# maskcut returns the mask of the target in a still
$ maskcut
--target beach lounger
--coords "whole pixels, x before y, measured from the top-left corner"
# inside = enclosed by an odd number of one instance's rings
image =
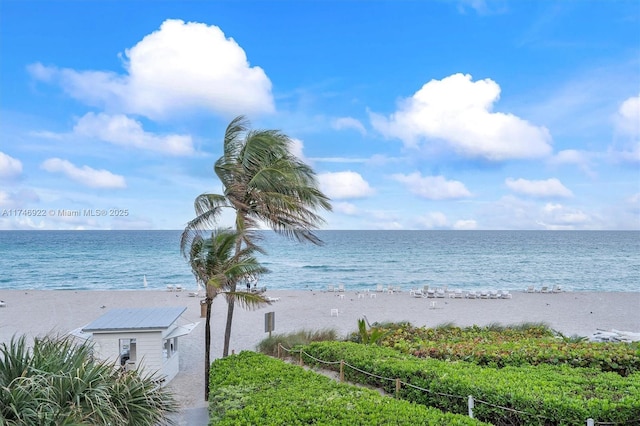
[[[383,288],[382,284],[377,284],[376,288],[376,292],[383,292]]]
[[[330,284],[329,283],[327,291],[330,292],[334,292],[335,290],[335,289],[334,285]]]
[[[436,290],[436,297],[439,298],[444,298],[446,295],[445,290],[441,288],[440,288]]]
[[[555,285],[552,291],[554,293],[558,293],[562,292],[562,289],[560,285]]]
[[[166,287],[167,291],[171,291],[170,292],[174,291],[174,286],[172,285],[167,285]]]
[[[424,292],[423,294],[422,290],[414,290],[412,295],[414,296],[412,297],[420,298],[424,297]]]
[[[533,286],[528,286],[526,290],[527,293],[535,293],[536,291],[535,292],[535,287]]]
[[[543,293],[549,293],[550,291],[548,286],[542,286],[540,292]]]
[[[176,285],[175,287],[175,291],[179,292],[182,291],[182,286],[180,285]]]
[[[500,293],[500,298],[503,299],[511,299],[512,297],[512,296],[509,291],[505,290],[502,290]]]
[[[435,298],[436,296],[435,291],[434,289],[430,289],[428,290],[427,291],[427,298]]]
[[[494,290],[491,290],[489,293],[489,298],[492,299],[498,299],[499,297],[498,291]]]
[[[461,289],[457,289],[451,294],[453,294],[453,298],[463,298],[463,293]]]
[[[489,298],[489,294],[488,291],[483,291],[485,290],[481,291],[480,290],[479,297],[481,299],[487,299]]]
[[[339,284],[338,286],[338,290],[339,292],[343,292],[345,291],[345,287],[344,284]]]
[[[478,296],[476,291],[474,290],[472,290],[467,293],[466,298],[471,299],[476,299]]]

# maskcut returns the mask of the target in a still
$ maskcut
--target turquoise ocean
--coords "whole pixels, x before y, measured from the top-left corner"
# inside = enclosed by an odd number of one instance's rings
[[[569,291],[640,291],[640,232],[634,231],[318,231],[325,245],[317,246],[292,241],[264,230],[262,244],[267,253],[259,259],[271,271],[260,278],[259,286],[276,289],[321,290],[332,284],[344,284],[347,290],[373,289],[377,284],[399,286],[407,290],[425,285],[467,290],[523,290],[529,286],[560,286]],[[150,289],[164,289],[168,285],[181,285],[187,290],[195,290],[197,286],[189,267],[179,250],[180,231],[0,231],[0,289],[142,290],[145,276]]]

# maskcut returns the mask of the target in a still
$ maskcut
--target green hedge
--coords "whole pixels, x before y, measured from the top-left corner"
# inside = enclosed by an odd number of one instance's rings
[[[521,411],[525,414],[506,410],[477,402],[474,411],[476,418],[498,425],[584,425],[589,417],[598,422],[611,422],[622,425],[640,425],[640,374],[634,373],[626,377],[593,369],[546,365],[497,368],[484,367],[462,361],[452,362],[430,359],[420,359],[388,348],[345,342],[322,342],[309,345],[303,349],[312,356],[325,361],[343,361],[361,370],[386,378],[398,378],[405,382],[424,389],[429,389],[431,393],[403,386],[400,396],[408,400],[454,413],[467,413],[467,395],[492,404]],[[364,374],[349,368],[345,368],[345,377],[349,381],[382,387],[389,392],[395,392],[395,384],[391,381],[381,379]],[[304,363],[315,364],[311,358],[304,356]]]
[[[605,343],[581,341],[573,341],[559,338],[553,331],[543,326],[517,327],[481,327],[475,326],[463,328],[457,327],[443,327],[437,328],[415,327],[405,323],[382,329],[389,330],[379,344],[419,357],[469,361],[480,364],[499,367],[508,366],[548,364],[556,365],[565,364],[575,367],[593,367],[605,371],[612,371],[625,376],[640,370],[640,343]]]
[[[302,425],[306,424],[323,425],[442,425],[483,425],[483,423],[465,416],[448,413],[384,396],[372,390],[336,382],[329,378],[265,355],[245,351],[240,354],[216,360],[210,369],[210,395],[209,399],[210,425]]]

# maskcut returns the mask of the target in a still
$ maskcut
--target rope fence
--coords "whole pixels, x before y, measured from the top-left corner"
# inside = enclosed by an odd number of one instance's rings
[[[544,416],[494,404],[489,402],[474,398],[472,395],[466,397],[458,395],[437,392],[405,382],[398,378],[391,378],[385,377],[371,373],[349,364],[342,360],[338,361],[326,361],[315,357],[303,350],[295,350],[286,348],[278,342],[277,354],[278,358],[283,358],[281,351],[282,350],[289,354],[293,358],[292,354],[299,353],[299,366],[304,366],[303,355],[304,355],[318,363],[329,366],[340,365],[339,374],[339,378],[340,382],[344,382],[344,370],[345,366],[364,375],[370,376],[380,380],[395,382],[395,397],[399,398],[400,391],[403,386],[407,387],[438,396],[451,398],[466,399],[468,408],[468,417],[474,418],[473,410],[477,403],[510,412],[529,416],[544,420],[554,421],[557,419],[552,419]],[[586,426],[611,426],[620,424],[613,422],[597,422],[590,418],[586,420]]]

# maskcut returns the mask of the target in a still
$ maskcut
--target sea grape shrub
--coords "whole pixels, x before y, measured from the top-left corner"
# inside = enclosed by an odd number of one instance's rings
[[[395,328],[379,341],[380,345],[422,358],[433,358],[452,361],[457,360],[472,362],[482,365],[498,367],[547,364],[556,365],[565,364],[574,367],[591,367],[606,372],[614,372],[624,376],[640,370],[640,342],[630,343],[606,343],[568,340],[561,337],[547,327],[540,325],[532,325],[516,327],[481,327],[475,326],[464,328],[450,326],[435,328],[406,326]]]

